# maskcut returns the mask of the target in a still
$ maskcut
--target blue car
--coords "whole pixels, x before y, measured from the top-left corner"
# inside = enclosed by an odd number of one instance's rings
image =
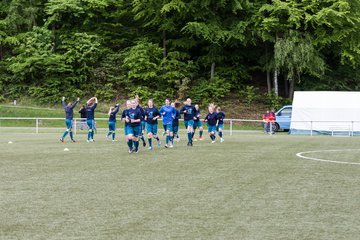
[[[284,106],[279,110],[275,113],[276,116],[276,120],[275,125],[273,128],[274,131],[279,131],[277,130],[281,129],[285,131],[289,131],[290,129],[291,118],[292,110],[292,105],[288,105]]]

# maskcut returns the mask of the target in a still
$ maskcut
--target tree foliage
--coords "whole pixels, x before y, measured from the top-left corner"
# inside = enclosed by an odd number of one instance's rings
[[[152,96],[159,104],[165,96],[182,99],[190,95],[198,102],[217,101],[231,93],[242,93],[248,96],[248,103],[256,100],[256,94],[267,92],[266,75],[276,70],[280,72],[280,93],[284,97],[295,88],[303,90],[352,90],[360,89],[360,73],[358,69],[360,61],[360,0],[275,0],[271,1],[259,0],[254,1],[242,0],[145,0],[6,0],[0,2],[0,87],[1,99],[19,97],[23,95],[29,95],[41,102],[55,102],[62,95],[83,97],[93,95],[107,101],[139,94],[145,99]],[[289,80],[297,85],[285,87]]]

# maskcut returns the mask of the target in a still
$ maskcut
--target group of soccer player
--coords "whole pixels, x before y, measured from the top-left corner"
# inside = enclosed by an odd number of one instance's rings
[[[94,140],[95,114],[95,110],[97,106],[98,102],[97,98],[95,97],[91,97],[86,103],[86,121],[88,128],[88,133],[87,142],[93,142]],[[62,105],[65,111],[66,117],[65,124],[66,122],[66,131],[65,131],[60,139],[61,142],[63,142],[68,133],[70,136],[71,142],[76,142],[76,141],[73,137],[72,129],[73,121],[73,110],[79,101],[81,99],[77,98],[77,100],[72,103],[72,102],[65,103],[65,97],[62,97]]]
[[[165,104],[159,109],[155,106],[153,100],[149,99],[145,110],[139,103],[139,98],[137,95],[135,98],[126,102],[126,108],[122,113],[121,118],[125,125],[124,126],[125,139],[129,148],[129,153],[138,153],[140,139],[145,147],[147,146],[144,136],[146,129],[148,144],[148,150],[154,150],[153,141],[154,139],[158,147],[162,145],[158,133],[158,119],[162,119],[165,138],[165,148],[173,148],[174,144],[174,140],[179,142],[180,138],[178,133],[179,129],[179,120],[183,114],[185,128],[187,131],[187,146],[193,146],[195,130],[199,128],[199,140],[203,140],[203,129],[199,105],[192,105],[190,97],[185,101],[183,106],[180,109],[180,102],[171,102],[169,98],[165,100]],[[221,144],[224,141],[223,136],[223,123],[225,116],[221,109],[213,104],[208,105],[208,112],[203,120],[207,125],[211,143],[215,143],[216,133],[219,135]],[[86,110],[86,121],[88,128],[88,135],[87,142],[94,142],[94,112],[98,102],[97,98],[93,97],[87,101],[85,106]],[[72,103],[65,104],[63,96],[62,105],[66,114],[66,130],[60,139],[63,143],[65,138],[68,133],[72,142],[76,142],[73,137],[72,130],[73,110],[79,100]],[[115,141],[116,121],[116,115],[119,111],[119,103],[109,109],[109,123],[108,121],[109,131],[106,135],[107,138],[112,137],[112,141]]]

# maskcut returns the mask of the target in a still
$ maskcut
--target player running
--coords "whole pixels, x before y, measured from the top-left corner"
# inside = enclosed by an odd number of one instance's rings
[[[216,129],[220,138],[220,141],[221,143],[224,142],[223,135],[223,122],[225,118],[225,116],[224,112],[222,112],[220,107],[217,107],[216,110],[218,120],[218,124]]]
[[[138,95],[136,95],[135,98],[135,100],[137,104],[137,109],[139,109],[142,115],[141,119],[140,126],[141,127],[139,135],[141,140],[142,140],[144,148],[145,146],[146,148],[146,142],[144,138],[144,134],[146,126],[145,116],[145,112],[143,108],[142,108],[140,104],[140,100]]]
[[[173,119],[175,118],[176,112],[175,108],[170,105],[170,100],[167,98],[165,101],[165,105],[161,107],[160,112],[161,117],[162,115],[163,125],[166,132],[166,141],[165,148],[172,148],[173,146],[173,128],[172,123],[173,125]]]
[[[203,132],[203,127],[202,123],[200,119],[201,118],[201,114],[200,109],[198,104],[197,104],[194,106],[196,110],[195,113],[195,117],[196,119],[194,121],[194,131],[192,137],[192,139],[196,141],[196,139],[194,139],[194,136],[197,128],[199,128],[199,140],[203,140],[203,136],[202,138]]]
[[[94,113],[98,103],[98,99],[95,97],[93,97],[89,99],[86,104],[86,111],[88,130],[88,135],[87,142],[94,142],[94,132],[95,122],[94,117],[95,119],[95,113]]]
[[[125,122],[129,123],[128,127],[127,125],[127,134],[129,150],[129,154],[133,152],[138,153],[139,140],[138,136],[139,137],[141,129],[140,124],[142,118],[142,114],[140,110],[137,108],[137,104],[138,105],[136,100],[131,100],[130,105],[131,103],[131,108],[127,111],[125,119]],[[133,142],[134,144],[134,150],[133,147]]]
[[[173,135],[177,142],[181,141],[180,140],[179,133],[178,135],[179,123],[179,119],[181,119],[181,115],[178,109],[176,108],[178,108],[180,103],[178,102],[173,103],[175,102],[171,103],[171,106],[175,108],[176,113],[174,118],[173,121]]]
[[[125,121],[128,110],[131,108],[131,102],[132,101],[128,100],[126,102],[126,109],[123,110],[121,117],[121,119],[124,123],[124,131],[125,139],[128,146],[129,144],[128,134],[127,131],[127,127],[130,126],[130,123]]]
[[[159,147],[160,147],[161,143],[159,138],[157,134],[158,128],[158,123],[157,119],[160,117],[160,113],[158,109],[155,107],[152,99],[148,100],[148,108],[145,109],[145,118],[147,130],[149,147],[148,149],[151,150],[153,149],[152,144],[152,137],[156,139]]]
[[[218,121],[217,114],[218,113],[214,112],[214,106],[210,104],[208,108],[209,112],[206,116],[204,120],[207,123],[209,135],[211,139],[211,142],[212,144],[216,142],[215,141],[216,135],[215,137],[216,129],[217,124],[218,126]]]
[[[62,101],[61,103],[65,111],[66,117],[65,123],[66,125],[66,130],[63,135],[60,139],[61,142],[64,142],[64,140],[68,133],[69,133],[71,141],[72,142],[76,142],[73,137],[72,129],[73,115],[73,110],[76,105],[80,99],[78,97],[77,100],[72,103],[70,102],[66,105],[64,101],[65,101],[65,97],[62,97]]]
[[[115,140],[116,122],[116,115],[118,112],[120,108],[119,109],[119,104],[117,104],[113,107],[110,107],[108,114],[109,115],[109,119],[108,123],[109,131],[106,135],[107,138],[109,138],[111,134],[112,136],[112,140],[113,142],[117,141]]]
[[[195,118],[196,120],[195,114],[196,110],[194,106],[192,105],[191,104],[191,100],[192,99],[188,98],[185,103],[185,105],[181,108],[180,113],[183,114],[184,114],[184,123],[186,130],[187,128],[188,141],[187,146],[193,146],[193,142],[192,140],[194,129],[193,127],[194,123]]]

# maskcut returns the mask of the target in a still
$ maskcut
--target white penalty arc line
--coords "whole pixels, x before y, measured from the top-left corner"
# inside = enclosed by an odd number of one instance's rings
[[[315,158],[303,156],[303,154],[315,153],[328,152],[334,152],[351,151],[360,151],[360,149],[341,149],[337,150],[322,150],[312,151],[300,152],[296,154],[297,157],[308,160],[324,162],[331,163],[343,164],[356,165],[360,165],[360,163],[349,162],[339,161],[329,160],[325,159]]]

